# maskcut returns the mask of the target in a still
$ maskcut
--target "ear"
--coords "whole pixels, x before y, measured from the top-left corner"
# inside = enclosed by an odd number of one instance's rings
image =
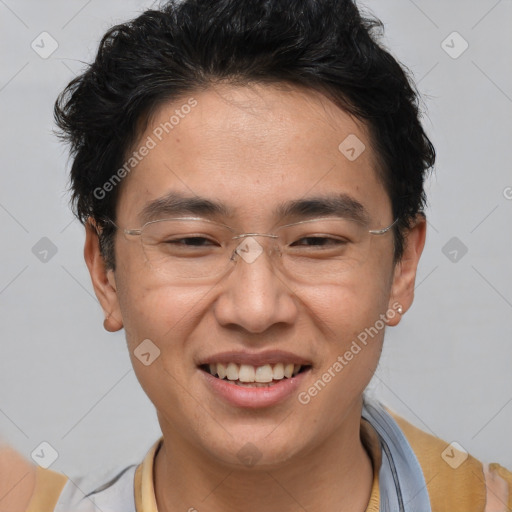
[[[115,272],[111,269],[107,270],[100,249],[98,229],[94,220],[90,217],[86,224],[86,237],[84,249],[84,256],[91,278],[95,293],[102,307],[105,314],[104,327],[107,331],[112,332],[120,330],[123,326],[122,318],[119,304],[115,279]]]
[[[393,279],[388,307],[390,309],[397,310],[398,305],[402,307],[402,312],[389,319],[387,323],[391,326],[397,325],[400,321],[401,314],[405,313],[410,307],[413,301],[417,268],[425,243],[426,235],[426,219],[424,215],[418,214],[413,225],[406,234],[404,242],[404,251],[401,259],[395,266]]]

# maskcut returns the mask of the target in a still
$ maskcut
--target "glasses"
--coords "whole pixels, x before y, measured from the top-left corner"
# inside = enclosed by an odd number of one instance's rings
[[[348,272],[353,272],[365,262],[371,252],[372,241],[388,233],[398,220],[383,229],[368,229],[368,224],[344,218],[318,218],[279,226],[270,233],[247,233],[239,234],[231,227],[211,220],[193,217],[182,217],[150,221],[138,229],[123,229],[126,239],[139,237],[147,265],[163,279],[173,283],[183,282],[206,283],[212,282],[226,274],[240,261],[251,265],[266,253],[273,265],[289,278],[309,284],[334,283]]]

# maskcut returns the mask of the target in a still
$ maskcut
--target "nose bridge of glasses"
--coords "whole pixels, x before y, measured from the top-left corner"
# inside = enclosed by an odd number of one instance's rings
[[[273,239],[279,239],[278,235],[263,233],[245,233],[232,237],[232,241],[236,244],[232,254],[232,260],[236,253],[243,261],[250,264],[255,262],[261,255],[264,251],[263,246],[257,241],[255,237],[263,237]]]
[[[260,236],[272,238],[278,238],[278,235],[263,233],[243,233],[245,234],[240,234],[233,237],[231,238],[234,240],[250,237]]]

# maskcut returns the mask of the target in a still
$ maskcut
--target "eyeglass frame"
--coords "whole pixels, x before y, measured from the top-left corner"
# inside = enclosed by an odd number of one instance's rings
[[[126,236],[141,236],[141,243],[143,246],[142,234],[145,226],[161,222],[176,220],[201,221],[211,223],[226,228],[233,233],[237,231],[233,228],[223,223],[201,217],[185,217],[171,217],[153,220],[148,221],[139,228],[132,229],[119,227],[115,222],[108,218],[104,220],[109,223],[122,232]],[[345,219],[342,217],[330,216],[326,217],[324,216],[282,225],[275,228],[277,230],[279,229],[322,220],[328,220]],[[232,237],[230,240],[244,239],[248,237],[261,236],[276,239],[279,235],[271,233],[242,233]],[[379,236],[384,234],[391,230],[401,218],[397,217],[391,224],[384,228],[365,231],[371,235],[375,235]],[[228,260],[234,260],[238,248],[235,248]]]
[[[173,217],[171,218],[167,218],[152,220],[147,222],[139,228],[130,229],[128,228],[120,228],[114,221],[107,219],[108,221],[118,229],[123,229],[123,234],[131,236],[141,236],[144,229],[147,225],[162,222],[173,220],[190,220],[207,222],[224,227],[235,233],[235,229],[225,224],[201,217]],[[279,235],[268,233],[242,233],[230,238],[233,240],[249,237],[258,236],[263,236],[271,238],[279,238]],[[278,229],[301,224],[323,220],[332,220],[341,217],[320,217],[278,226]],[[373,235],[383,235],[393,228],[399,220],[398,216],[388,227],[375,230],[368,230],[367,232]]]

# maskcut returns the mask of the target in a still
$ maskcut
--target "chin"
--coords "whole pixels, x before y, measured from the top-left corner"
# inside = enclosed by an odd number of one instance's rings
[[[247,424],[239,426],[235,429],[231,428],[228,433],[222,429],[216,441],[212,443],[213,433],[202,439],[202,445],[214,462],[228,466],[232,470],[238,470],[246,468],[254,471],[258,469],[265,470],[275,469],[279,465],[285,464],[300,454],[308,443],[303,439],[284,429],[279,432],[279,436],[272,436],[271,432],[276,430],[276,426],[261,428],[247,428]]]

